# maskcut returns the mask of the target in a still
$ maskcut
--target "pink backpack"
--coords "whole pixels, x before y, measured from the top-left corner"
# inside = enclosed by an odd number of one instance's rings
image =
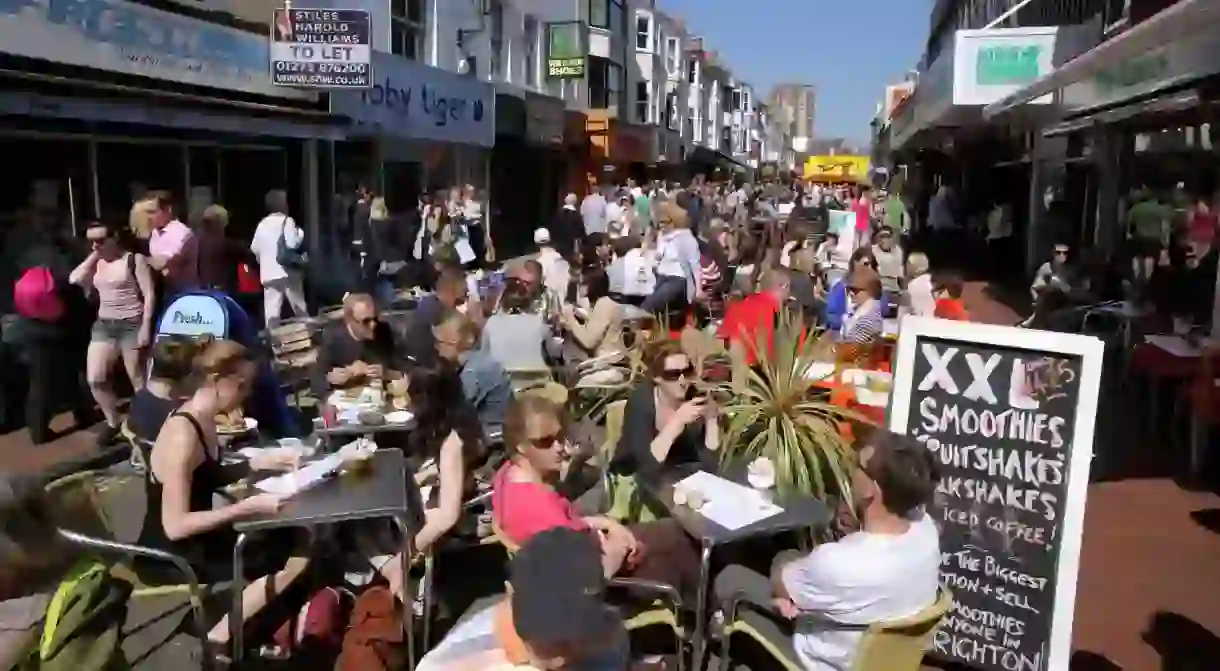
[[[50,270],[42,266],[31,268],[25,271],[14,285],[13,301],[16,312],[26,318],[49,322],[58,321],[63,315],[65,310],[63,303],[58,294],[55,280]]]

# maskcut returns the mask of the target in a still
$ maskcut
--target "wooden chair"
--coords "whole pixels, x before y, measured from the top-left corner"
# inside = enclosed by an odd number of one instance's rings
[[[918,671],[935,629],[952,606],[952,594],[942,586],[935,602],[909,618],[873,624],[866,628],[856,651],[852,671]],[[777,666],[785,671],[804,671],[794,648],[791,623],[783,620],[771,608],[745,600],[736,600],[729,605],[723,636],[723,647],[720,658],[721,671],[727,670],[731,657],[730,643],[735,634],[742,634],[753,640],[772,657]]]
[[[281,382],[281,386],[292,394],[295,406],[301,407],[301,392],[308,388],[311,373],[319,352],[313,337],[313,329],[308,322],[287,322],[268,330],[268,339],[273,359],[273,367]]]
[[[649,580],[615,577],[607,581],[607,586],[643,596],[642,603],[637,607],[633,606],[628,616],[624,620],[625,629],[629,632],[637,631],[656,626],[668,627],[674,634],[679,671],[686,669],[685,652],[688,642],[688,637],[680,618],[682,600],[676,589],[669,585]],[[493,521],[494,538],[505,550],[510,560],[516,553],[519,547],[505,536],[498,524]]]
[[[138,527],[143,521],[143,515],[131,515],[132,508],[142,510],[146,494],[143,476],[88,469],[53,481],[45,487],[54,523],[62,540],[79,549],[102,556],[120,558],[110,567],[113,575],[132,584],[131,603],[169,597],[173,606],[131,629],[138,632],[158,620],[168,617],[184,607],[190,610],[190,632],[201,644],[208,639],[203,599],[230,590],[231,582],[201,586],[194,570],[186,559],[177,555],[119,540],[138,537]],[[201,657],[204,669],[213,668],[213,661],[205,653]],[[136,560],[149,563],[148,568],[135,565]]]

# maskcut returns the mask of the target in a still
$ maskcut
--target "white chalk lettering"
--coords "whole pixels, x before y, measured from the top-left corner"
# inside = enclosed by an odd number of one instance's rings
[[[990,385],[990,377],[992,373],[999,365],[1002,357],[998,354],[993,354],[985,361],[978,353],[966,353],[965,359],[972,373],[973,380],[962,395],[966,398],[972,400],[979,400],[991,404],[997,404],[997,399]]]
[[[970,664],[998,666],[1006,671],[1040,671],[1042,667],[1042,652],[1029,655],[997,645],[980,642],[975,639],[955,636],[942,628],[937,630],[933,640],[933,645],[937,652],[944,656],[951,656],[964,660]]]

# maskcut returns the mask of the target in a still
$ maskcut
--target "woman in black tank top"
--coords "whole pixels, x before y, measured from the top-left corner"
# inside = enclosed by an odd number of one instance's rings
[[[250,390],[257,368],[248,350],[233,341],[219,341],[206,347],[194,360],[195,392],[164,424],[152,449],[147,483],[148,505],[140,542],[186,557],[205,583],[233,579],[232,553],[237,537],[230,524],[243,518],[274,513],[281,507],[282,498],[262,493],[221,508],[213,509],[213,496],[229,483],[221,467],[215,420],[216,415],[239,408]],[[307,559],[288,557],[292,544],[271,542],[265,537],[246,565],[249,583],[243,595],[243,615],[247,620],[267,604],[265,577],[275,571],[272,590],[279,593],[306,568]],[[208,633],[211,646],[223,650],[228,642],[228,620],[227,616]],[[293,465],[282,460],[265,459],[263,463],[252,463],[252,468],[287,469]]]

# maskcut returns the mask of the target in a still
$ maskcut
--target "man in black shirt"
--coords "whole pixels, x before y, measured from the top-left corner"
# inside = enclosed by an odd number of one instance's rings
[[[441,272],[434,292],[423,297],[411,315],[404,346],[406,355],[416,365],[431,366],[437,359],[433,329],[447,311],[458,310],[467,303],[469,296],[465,275],[459,269],[446,269]]]
[[[352,294],[344,300],[342,321],[328,326],[323,334],[314,373],[313,390],[319,400],[325,401],[332,389],[344,386],[360,378],[375,376],[386,379],[402,368],[402,358],[399,354],[392,331],[386,323],[380,320],[378,310],[373,297],[367,294]]]

